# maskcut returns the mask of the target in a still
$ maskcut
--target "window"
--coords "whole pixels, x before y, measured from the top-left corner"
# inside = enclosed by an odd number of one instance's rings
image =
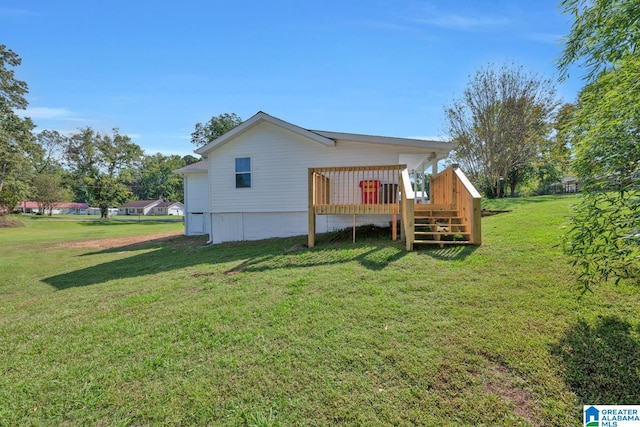
[[[251,188],[251,159],[248,157],[241,158],[235,158],[235,168],[236,188]]]

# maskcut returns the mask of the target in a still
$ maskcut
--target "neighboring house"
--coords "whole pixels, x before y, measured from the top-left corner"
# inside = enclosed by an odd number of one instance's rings
[[[575,177],[571,176],[567,176],[562,179],[562,185],[565,193],[573,193],[577,192],[579,188],[578,179]]]
[[[87,215],[96,215],[100,216],[102,213],[100,208],[96,207],[89,207],[87,210]],[[109,217],[120,214],[119,213],[119,209],[117,208],[110,208],[112,207],[108,208],[108,215]]]
[[[86,203],[72,202],[68,203],[58,203],[54,204],[51,214],[86,214],[89,207]],[[37,201],[22,201],[16,208],[16,212],[31,213],[35,214],[40,213],[40,207]],[[46,208],[44,214],[50,214],[49,210]]]
[[[175,215],[182,216],[184,213],[184,205],[179,202],[164,202],[160,200],[138,200],[126,203],[119,208],[119,213],[125,215]]]
[[[183,216],[184,212],[184,205],[179,202],[162,202],[152,207],[152,215],[170,215]]]
[[[154,207],[158,205],[163,202],[160,200],[136,200],[124,204],[120,206],[119,210],[119,214],[126,215],[150,215]]]
[[[399,165],[406,165],[405,171],[424,171],[429,168],[434,176],[438,173],[438,161],[446,158],[455,145],[449,142],[322,131],[305,129],[262,112],[258,113],[234,129],[195,151],[203,157],[201,161],[174,171],[184,176],[185,209],[185,235],[209,234],[209,243],[250,240],[328,232],[359,224],[389,225],[390,220],[395,220],[398,211]],[[323,185],[323,193],[334,202],[346,206],[356,203],[365,209],[333,211],[328,209],[309,212],[311,203],[320,197],[310,191]],[[387,172],[371,171],[370,165],[387,165]],[[389,210],[372,210],[370,204],[390,205]],[[342,175],[328,175],[349,166],[350,170]],[[413,200],[414,192],[405,198]],[[343,181],[343,190],[336,186]]]

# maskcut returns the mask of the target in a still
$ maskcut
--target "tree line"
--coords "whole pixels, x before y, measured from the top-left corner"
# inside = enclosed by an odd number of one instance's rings
[[[107,217],[108,208],[133,199],[183,201],[182,178],[171,171],[197,161],[196,157],[189,155],[185,156],[156,154],[147,154],[127,136],[114,129],[109,133],[98,132],[89,127],[82,128],[70,135],[64,135],[54,130],[46,130],[36,133],[33,120],[21,117],[15,112],[27,108],[26,95],[28,91],[27,83],[16,78],[14,69],[22,63],[19,56],[4,45],[0,45],[0,213],[11,212],[20,201],[28,200],[37,201],[41,208],[39,212],[50,211],[57,203],[76,201],[100,208],[102,217]]]

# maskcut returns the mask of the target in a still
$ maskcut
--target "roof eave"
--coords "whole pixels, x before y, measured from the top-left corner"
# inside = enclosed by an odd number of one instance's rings
[[[194,152],[203,156],[225,144],[258,124],[265,122],[278,126],[310,139],[328,147],[335,145],[335,141],[332,139],[314,132],[277,118],[260,111],[256,114],[233,129],[202,147],[198,148]]]

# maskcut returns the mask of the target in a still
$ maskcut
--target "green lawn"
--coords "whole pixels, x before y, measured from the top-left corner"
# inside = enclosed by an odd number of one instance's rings
[[[637,288],[605,286],[579,299],[580,291],[557,244],[564,230],[574,197],[540,197],[486,203],[487,207],[512,211],[483,219],[483,247],[428,248],[409,253],[388,238],[362,239],[356,244],[321,238],[314,249],[285,253],[285,249],[306,241],[306,237],[201,247],[205,240],[181,237],[157,238],[160,233],[179,232],[182,223],[151,221],[98,221],[26,220],[24,228],[0,229],[0,425],[241,425],[245,426],[354,425],[582,425],[582,404],[631,404],[640,402],[640,293]],[[111,249],[93,239],[122,237],[153,234],[151,241],[144,246],[124,240]]]

